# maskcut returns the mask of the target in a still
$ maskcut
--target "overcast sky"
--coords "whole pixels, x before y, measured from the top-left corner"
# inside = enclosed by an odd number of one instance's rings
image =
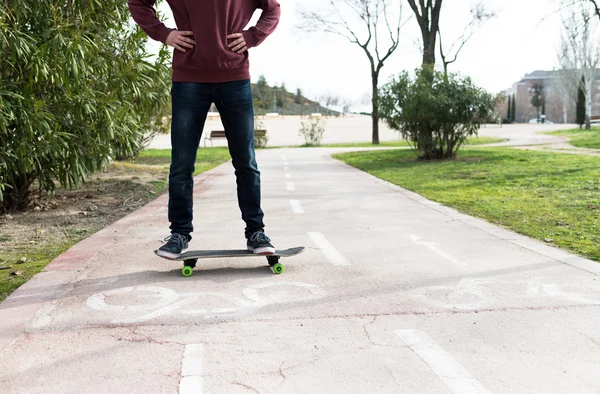
[[[311,99],[328,92],[342,96],[355,102],[354,110],[366,108],[361,103],[370,93],[370,78],[369,63],[362,49],[342,38],[324,33],[303,34],[295,28],[301,20],[297,8],[324,4],[324,0],[280,0],[282,15],[279,27],[264,43],[250,52],[252,81],[256,81],[261,74],[265,75],[269,83],[285,83],[289,92],[299,87]],[[487,1],[488,6],[498,12],[498,16],[481,27],[461,53],[457,62],[449,69],[472,77],[476,83],[494,93],[509,87],[527,73],[542,69],[550,70],[556,67],[556,50],[560,33],[560,16],[556,14],[556,0],[513,0]],[[406,22],[401,33],[400,47],[389,60],[382,71],[381,83],[402,70],[412,70],[420,65],[421,55],[417,44],[420,36],[416,20],[412,18]],[[447,46],[458,36],[470,19],[470,6],[479,0],[445,0],[440,22]],[[167,17],[166,26],[175,27],[168,5],[165,1],[159,8]],[[405,22],[413,13],[406,4],[403,11]]]

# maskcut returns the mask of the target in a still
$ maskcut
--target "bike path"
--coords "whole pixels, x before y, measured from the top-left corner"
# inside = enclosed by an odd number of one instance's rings
[[[597,392],[600,388],[597,371],[600,361],[600,300],[599,265],[459,213],[335,161],[328,156],[334,150],[288,149],[259,151],[267,229],[277,247],[307,246],[306,253],[282,261],[287,271],[282,275],[273,275],[262,257],[200,261],[191,279],[180,277],[181,263],[164,261],[151,253],[166,234],[166,195],[75,246],[0,305],[0,386],[3,392],[159,392],[163,393],[282,392]],[[190,247],[209,249],[236,249],[244,246],[231,165],[226,164],[195,178],[195,237]]]

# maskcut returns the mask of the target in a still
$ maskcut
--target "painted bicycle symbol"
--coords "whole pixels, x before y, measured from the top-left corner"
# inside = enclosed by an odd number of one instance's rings
[[[318,286],[302,282],[268,282],[249,286],[242,290],[242,297],[220,292],[204,292],[182,293],[167,288],[155,286],[138,286],[121,288],[94,294],[87,299],[87,306],[99,311],[126,315],[130,317],[111,320],[111,324],[125,324],[142,322],[174,313],[197,316],[207,319],[247,316],[268,305],[310,301],[325,297],[326,291]]]
[[[544,277],[533,277],[527,280],[510,281],[493,278],[465,278],[460,280],[456,286],[447,285],[418,288],[410,293],[411,297],[433,306],[448,309],[472,310],[491,307],[502,298],[526,298],[535,299],[545,298],[558,299],[588,305],[600,305],[600,284],[596,287],[579,287],[577,291],[570,291],[565,288],[568,286],[551,283],[544,283]]]

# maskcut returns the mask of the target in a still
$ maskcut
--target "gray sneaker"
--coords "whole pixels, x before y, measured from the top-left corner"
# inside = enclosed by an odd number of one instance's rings
[[[247,246],[248,250],[252,251],[256,254],[262,254],[267,255],[275,253],[275,247],[270,243],[271,239],[262,231],[257,231],[250,236],[247,241]]]
[[[188,239],[186,236],[176,233],[175,233],[170,236],[164,239],[167,243],[157,250],[156,253],[160,256],[167,258],[174,259],[178,258],[181,254],[187,251],[188,245]]]

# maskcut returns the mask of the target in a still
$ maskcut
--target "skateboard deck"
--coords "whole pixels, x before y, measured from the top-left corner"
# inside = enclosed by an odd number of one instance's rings
[[[266,257],[269,265],[275,274],[280,274],[284,272],[284,266],[278,261],[282,257],[290,257],[302,253],[305,249],[305,247],[296,247],[283,250],[276,250],[274,254],[256,254],[248,250],[198,250],[188,251],[182,254],[178,257],[174,259],[158,255],[156,249],[154,252],[158,256],[165,259],[173,261],[184,261],[184,266],[182,270],[182,275],[187,277],[191,276],[196,265],[198,259],[219,258],[248,257]]]

